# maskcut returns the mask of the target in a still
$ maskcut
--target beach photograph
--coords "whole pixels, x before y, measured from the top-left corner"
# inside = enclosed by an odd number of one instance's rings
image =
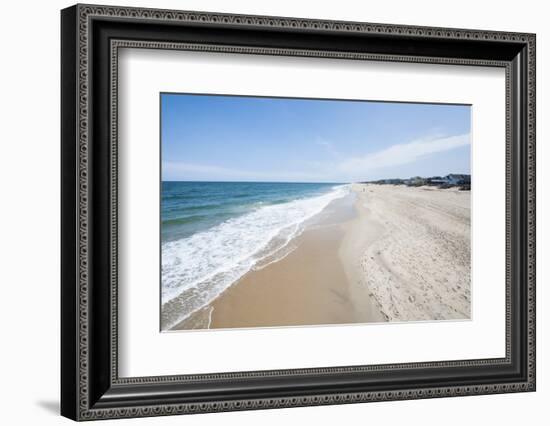
[[[343,325],[348,324],[471,320],[471,105],[172,93],[160,93],[161,194],[160,199],[160,330],[173,332],[191,330]]]

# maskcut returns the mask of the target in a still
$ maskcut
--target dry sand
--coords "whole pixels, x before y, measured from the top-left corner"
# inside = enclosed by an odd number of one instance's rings
[[[370,211],[372,226],[382,227],[375,241],[371,243],[362,258],[362,268],[366,285],[370,290],[381,312],[389,321],[438,320],[463,319],[470,318],[470,192],[456,189],[437,189],[430,187],[409,188],[404,186],[382,185],[358,185],[354,188],[360,195],[360,200]]]
[[[249,272],[210,304],[177,325],[173,329],[264,327],[360,323],[391,321],[461,319],[470,317],[470,192],[453,189],[414,188],[402,186],[353,184],[351,195],[332,203],[320,214],[308,223],[304,232],[292,242],[285,257]]]

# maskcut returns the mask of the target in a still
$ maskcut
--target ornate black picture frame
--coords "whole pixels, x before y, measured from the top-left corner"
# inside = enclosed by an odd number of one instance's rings
[[[61,12],[62,88],[61,152],[62,168],[62,268],[61,301],[62,339],[61,414],[75,420],[85,420],[255,409],[529,391],[535,391],[535,34],[299,19],[85,5],[76,5]],[[507,148],[506,161],[506,349],[505,358],[383,365],[329,366],[325,368],[177,376],[122,378],[118,377],[117,276],[117,56],[119,47],[194,50],[282,56],[292,56],[503,67],[506,71]]]

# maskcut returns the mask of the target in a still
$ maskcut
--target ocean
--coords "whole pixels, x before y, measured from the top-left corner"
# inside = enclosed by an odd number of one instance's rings
[[[334,200],[349,194],[349,185],[333,183],[277,183],[255,182],[170,182],[166,181],[162,183],[161,200],[161,242],[162,274],[161,295],[163,328],[168,328],[205,306],[251,269],[262,267],[288,254],[290,242],[303,231],[304,222],[319,213]]]

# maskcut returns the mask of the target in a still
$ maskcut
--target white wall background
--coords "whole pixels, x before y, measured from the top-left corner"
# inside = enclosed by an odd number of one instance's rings
[[[10,2],[2,5],[0,87],[0,192],[2,203],[0,210],[0,395],[2,424],[69,424],[68,420],[58,416],[59,392],[59,110],[59,10],[73,3],[65,1],[53,0],[46,2],[32,1]],[[285,0],[254,1],[250,0],[210,0],[112,1],[104,0],[102,4],[111,4],[252,14],[259,14],[406,24],[533,32],[537,33],[538,179],[537,202],[538,230],[538,391],[534,393],[413,401],[201,415],[195,416],[108,421],[101,424],[212,425],[222,423],[230,425],[285,424],[351,424],[356,422],[389,425],[403,423],[410,425],[464,425],[488,422],[501,425],[532,424],[544,424],[550,395],[550,375],[548,343],[550,339],[550,293],[545,286],[549,279],[550,236],[548,222],[550,216],[549,183],[550,150],[546,142],[550,129],[544,118],[550,115],[548,80],[550,73],[550,34],[544,2],[536,0],[512,1],[507,0],[446,2],[425,0],[372,2],[343,0],[329,2]]]

